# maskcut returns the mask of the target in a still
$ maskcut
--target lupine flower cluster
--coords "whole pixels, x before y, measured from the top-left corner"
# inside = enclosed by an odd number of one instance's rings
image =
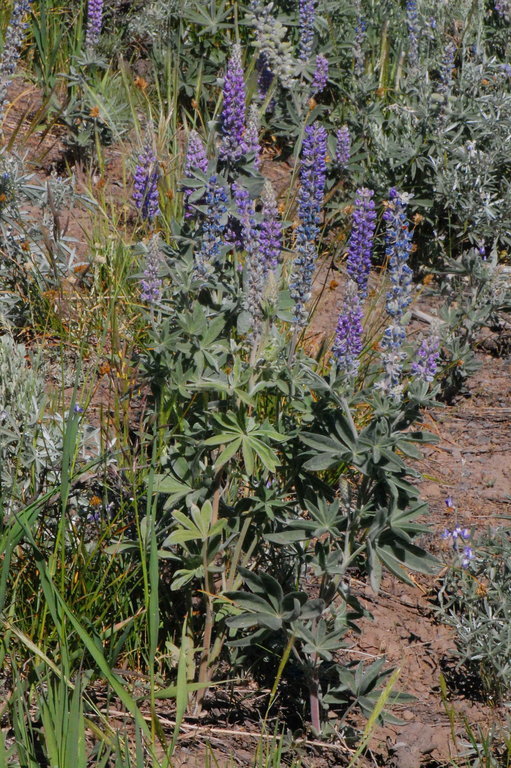
[[[327,131],[317,123],[306,127],[302,151],[302,158],[300,170],[300,187],[298,195],[298,211],[299,223],[296,233],[296,247],[297,255],[293,264],[290,285],[290,294],[295,302],[294,313],[296,327],[304,326],[307,319],[305,305],[310,298],[314,268],[317,256],[316,240],[319,234],[319,230],[326,175]]]
[[[263,259],[264,268],[265,274],[270,270],[275,270],[279,264],[282,246],[282,225],[279,217],[276,196],[272,184],[267,180],[264,185],[263,191],[261,196],[262,206],[259,236],[261,254]]]
[[[384,214],[387,226],[385,236],[388,267],[392,288],[387,294],[386,309],[393,322],[384,332],[381,345],[383,350],[383,361],[385,376],[381,384],[382,388],[389,396],[398,397],[403,363],[406,356],[402,350],[406,335],[404,324],[404,315],[411,302],[412,271],[407,262],[411,251],[412,237],[408,224],[406,213],[408,196],[392,188],[389,194],[390,199]]]
[[[419,57],[419,28],[418,17],[417,0],[407,0],[406,7],[406,16],[408,31],[409,46],[408,59],[410,67],[413,71],[417,68]]]
[[[259,132],[260,126],[259,109],[256,104],[251,104],[249,110],[246,128],[243,140],[243,149],[246,154],[254,154],[254,164],[257,169],[260,165],[260,156],[261,148],[259,140]]]
[[[511,19],[511,4],[510,0],[495,0],[494,6],[496,14],[503,20],[508,21]]]
[[[273,81],[273,75],[268,65],[266,56],[263,54],[259,54],[256,64],[256,67],[258,74],[257,84],[258,88],[258,97],[261,102],[266,98],[270,87]]]
[[[198,133],[194,130],[192,130],[189,137],[184,168],[184,175],[186,179],[191,179],[197,171],[206,175],[208,168],[208,160],[205,147]],[[189,199],[194,190],[186,187],[183,191],[184,199],[185,218],[193,215],[193,208]]]
[[[310,91],[312,97],[322,92],[326,86],[328,81],[329,65],[328,59],[323,54],[318,54],[316,57],[314,73]]]
[[[7,98],[7,88],[9,84],[9,78],[15,71],[19,58],[26,28],[25,16],[29,12],[31,0],[15,0],[13,9],[9,24],[6,31],[3,51],[0,61],[0,120],[2,117],[4,108]]]
[[[353,379],[357,373],[359,365],[359,357],[363,346],[362,342],[363,330],[362,325],[363,311],[358,292],[357,285],[353,280],[349,280],[346,286],[344,297],[344,303],[347,307],[345,311],[341,313],[338,320],[334,342],[332,350],[335,362],[339,370],[343,371],[349,379]]]
[[[451,41],[447,45],[444,52],[440,70],[440,85],[439,90],[443,94],[445,101],[447,98],[452,88],[453,80],[453,73],[456,50],[455,44]]]
[[[419,381],[429,382],[433,381],[437,371],[440,348],[440,340],[437,335],[432,335],[423,339],[416,353],[415,358],[411,367],[412,373]]]
[[[85,43],[87,50],[92,51],[97,45],[101,34],[103,10],[103,0],[88,0],[87,13],[87,22]]]
[[[158,183],[160,174],[157,159],[151,144],[150,140],[147,140],[143,151],[139,156],[137,165],[134,176],[134,183],[133,200],[136,207],[144,220],[151,221],[160,213],[159,209],[158,194]]]
[[[253,339],[258,338],[262,316],[261,304],[263,295],[265,278],[265,266],[259,243],[259,234],[254,212],[254,205],[247,190],[235,182],[232,186],[233,197],[241,223],[243,240],[247,256],[246,271],[245,269],[246,281],[244,293],[244,309],[250,314],[252,323],[251,335]]]
[[[348,126],[344,125],[336,131],[336,145],[335,162],[338,168],[345,170],[347,169],[351,155],[351,138]]]
[[[141,300],[150,304],[160,300],[162,291],[162,280],[160,276],[161,260],[160,244],[158,235],[153,235],[148,246],[145,267],[141,284]]]
[[[353,48],[354,64],[354,73],[359,76],[364,73],[365,65],[365,58],[363,50],[363,46],[366,36],[367,23],[361,13],[360,0],[355,3],[355,5],[357,12],[357,21],[355,29],[355,36]]]
[[[355,200],[355,209],[353,215],[353,224],[348,243],[347,272],[350,278],[357,283],[361,299],[365,299],[367,295],[367,287],[371,264],[371,258],[376,220],[375,204],[373,198],[375,192],[366,188],[359,188],[357,192],[357,196]]]
[[[314,45],[314,29],[316,13],[316,0],[299,0],[299,27],[300,31],[299,44],[299,59],[305,62],[309,60],[312,54]]]
[[[241,54],[241,48],[240,44],[235,44],[225,72],[223,91],[223,105],[221,115],[221,129],[222,139],[219,151],[220,160],[235,162],[244,154],[244,143],[246,100],[245,85]]]
[[[225,232],[227,221],[227,194],[225,188],[219,185],[216,176],[212,175],[208,182],[205,203],[207,207],[203,222],[200,248],[195,252],[195,261],[196,271],[199,276],[205,276],[218,260],[222,248],[225,243]]]
[[[451,540],[453,548],[460,557],[462,567],[466,568],[475,557],[472,547],[466,543],[470,538],[471,534],[469,529],[456,526],[452,531],[445,529],[442,535],[443,540]]]
[[[291,43],[285,40],[287,29],[276,17],[273,13],[273,3],[263,6],[259,0],[251,0],[251,18],[256,34],[256,44],[262,65],[266,71],[265,77],[269,77],[268,73],[277,77],[284,88],[292,88],[295,80],[297,66],[293,55]]]

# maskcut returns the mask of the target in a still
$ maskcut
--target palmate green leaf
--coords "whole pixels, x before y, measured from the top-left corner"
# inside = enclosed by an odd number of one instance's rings
[[[232,441],[220,454],[217,458],[215,465],[215,469],[217,470],[224,466],[237,452],[242,444],[242,437],[235,437]]]
[[[414,583],[408,576],[405,569],[427,574],[436,574],[441,567],[441,563],[434,557],[412,543],[406,542],[402,539],[399,539],[387,544],[376,543],[375,547],[376,555],[385,567],[398,578],[414,587]]]

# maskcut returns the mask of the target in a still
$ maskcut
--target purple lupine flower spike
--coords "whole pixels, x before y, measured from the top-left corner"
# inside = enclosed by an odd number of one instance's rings
[[[412,364],[411,369],[414,376],[420,381],[427,382],[432,382],[437,372],[440,349],[440,341],[437,335],[432,335],[423,339],[416,353],[416,357]]]
[[[314,28],[316,13],[316,0],[298,0],[299,10],[299,27],[300,31],[299,46],[299,59],[305,62],[309,60],[312,54],[314,45]]]
[[[90,51],[94,50],[99,41],[102,27],[103,5],[103,0],[88,0],[87,11],[87,22],[85,43],[86,45],[86,49]]]
[[[411,69],[416,70],[419,60],[419,21],[417,4],[417,0],[407,0],[406,7],[406,16],[408,31],[409,46],[408,57],[408,61]]]
[[[7,90],[10,80],[10,76],[14,74],[21,54],[21,50],[27,25],[25,18],[30,9],[31,5],[30,0],[15,0],[10,20],[5,35],[4,46],[0,60],[0,121],[3,114],[3,110],[7,101]]]
[[[141,300],[150,304],[160,300],[162,291],[162,280],[159,274],[161,266],[161,256],[159,236],[154,234],[148,245],[145,267],[141,284]]]
[[[337,141],[336,146],[335,162],[338,167],[343,170],[347,170],[351,154],[351,138],[348,126],[344,125],[336,131],[336,137]]]
[[[137,165],[134,176],[134,183],[133,200],[136,207],[144,220],[151,221],[159,215],[158,183],[160,175],[157,158],[153,149],[151,140],[147,138],[143,151],[139,156]]]
[[[503,20],[507,22],[511,21],[511,4],[510,0],[495,0],[494,4],[494,8],[497,15]]]
[[[363,48],[363,46],[366,36],[367,23],[364,17],[362,16],[360,0],[355,1],[355,7],[357,14],[357,21],[355,29],[355,36],[353,48],[354,66],[354,73],[359,76],[364,73],[365,65],[365,58]]]
[[[297,255],[294,261],[290,283],[290,293],[295,302],[294,313],[296,327],[303,327],[308,319],[305,306],[311,295],[312,280],[317,254],[316,242],[319,232],[326,174],[327,130],[317,123],[306,127],[302,151],[302,158],[300,170],[300,186],[298,194],[298,212],[299,224],[296,231],[296,247]]]
[[[237,162],[244,153],[244,144],[246,100],[245,85],[240,44],[233,45],[233,51],[228,63],[224,79],[223,92],[223,105],[221,115],[220,124],[222,139],[219,151],[220,160]]]
[[[347,272],[350,278],[357,283],[361,299],[365,299],[367,295],[367,287],[371,264],[371,259],[376,219],[375,205],[373,199],[374,192],[366,188],[362,188],[357,191],[357,196],[355,200],[355,209],[353,215],[353,224],[348,243]]]
[[[249,109],[246,129],[243,142],[244,146],[244,152],[248,154],[254,154],[254,164],[256,168],[259,168],[261,159],[260,156],[261,148],[259,140],[259,132],[260,126],[259,109],[256,104],[252,104]]]
[[[256,63],[256,68],[258,72],[258,77],[257,81],[258,89],[258,97],[261,102],[266,98],[269,89],[272,83],[274,76],[268,65],[267,58],[264,54],[260,54]]]
[[[328,81],[329,65],[328,59],[323,54],[319,54],[316,56],[315,69],[310,91],[312,97],[322,92],[326,86]]]
[[[200,247],[195,254],[196,273],[202,277],[206,275],[210,269],[218,263],[222,248],[225,244],[225,234],[227,222],[227,194],[225,189],[217,183],[217,178],[214,174],[208,181],[205,203],[207,207],[202,228],[202,236],[200,240]]]
[[[261,197],[262,205],[259,241],[264,265],[265,273],[271,270],[275,270],[279,264],[282,246],[282,225],[279,215],[277,202],[275,192],[270,181],[266,180]]]
[[[266,272],[264,259],[260,246],[258,228],[255,219],[254,205],[247,190],[237,183],[233,183],[232,188],[233,195],[241,225],[244,244],[247,256],[245,274],[245,285],[243,305],[251,318],[251,338],[255,339],[259,336],[262,318],[262,302]]]
[[[359,365],[359,357],[363,346],[362,341],[363,331],[362,326],[363,312],[357,288],[357,284],[350,279],[346,285],[344,301],[346,309],[339,315],[332,352],[337,367],[346,374],[349,379],[353,379],[357,373]]]
[[[208,160],[204,144],[198,133],[194,130],[192,130],[189,137],[184,168],[184,177],[187,179],[192,179],[197,171],[205,175],[208,170]],[[188,218],[192,216],[194,211],[189,199],[194,190],[190,188],[185,187],[183,191],[185,216]]]
[[[412,235],[409,229],[406,212],[408,196],[392,188],[389,194],[390,199],[384,214],[387,225],[385,236],[386,247],[385,251],[388,261],[388,268],[392,286],[387,294],[386,307],[388,315],[392,318],[392,323],[385,331],[381,342],[385,375],[380,386],[388,396],[399,398],[401,394],[400,382],[404,360],[407,356],[403,351],[403,346],[406,336],[404,315],[412,299],[411,287],[413,270],[407,265],[412,245]]]

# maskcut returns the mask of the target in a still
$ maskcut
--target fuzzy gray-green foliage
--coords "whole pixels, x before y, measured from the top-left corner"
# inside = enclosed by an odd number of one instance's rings
[[[43,416],[45,400],[44,384],[36,359],[31,366],[27,361],[27,351],[24,345],[16,343],[10,335],[0,336],[0,475],[2,495],[6,503],[3,512],[13,511],[42,480],[51,469],[61,450],[61,439],[50,422],[45,423]]]

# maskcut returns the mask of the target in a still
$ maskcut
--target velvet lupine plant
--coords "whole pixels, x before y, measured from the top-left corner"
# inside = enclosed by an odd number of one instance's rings
[[[329,65],[328,59],[323,54],[319,54],[316,56],[315,69],[310,90],[311,96],[314,96],[322,92],[326,86],[328,81]]]
[[[298,194],[298,214],[299,222],[296,232],[296,255],[293,265],[290,282],[290,293],[295,303],[294,310],[294,318],[295,328],[303,327],[307,320],[306,305],[311,295],[312,281],[317,255],[317,240],[319,233],[326,174],[327,131],[317,123],[306,127],[303,145],[300,172],[300,186]]]
[[[389,194],[389,200],[383,217],[387,224],[385,236],[386,247],[385,251],[388,261],[388,271],[391,282],[391,290],[387,293],[386,310],[392,321],[383,334],[382,342],[384,377],[380,385],[382,390],[390,397],[399,398],[401,391],[401,378],[404,360],[406,356],[402,348],[406,337],[405,324],[405,314],[412,300],[412,269],[407,265],[412,245],[412,235],[409,229],[407,218],[408,195],[398,193],[393,187]]]
[[[158,183],[160,175],[157,158],[153,149],[151,140],[147,138],[143,151],[139,156],[134,176],[134,184],[133,199],[135,206],[143,219],[150,222],[159,215]]]
[[[103,13],[103,0],[88,0],[87,11],[87,21],[85,43],[87,51],[91,51],[95,49],[99,41],[102,27]]]
[[[222,248],[226,243],[225,233],[227,222],[227,194],[225,188],[218,184],[217,178],[214,174],[208,181],[205,201],[206,209],[202,225],[202,234],[200,240],[200,246],[195,253],[195,266],[197,275],[204,277],[218,263]]]
[[[270,181],[266,179],[261,197],[262,207],[259,237],[261,254],[262,255],[265,274],[271,270],[275,270],[279,264],[282,247],[282,224],[279,215],[277,202],[275,192]]]
[[[361,299],[366,299],[368,290],[368,281],[370,270],[376,219],[375,205],[373,200],[374,192],[367,188],[359,188],[357,192],[353,217],[353,223],[348,242],[347,271],[349,277],[357,283]]]
[[[344,373],[348,381],[352,381],[358,372],[359,364],[359,358],[363,345],[362,341],[363,333],[362,323],[363,311],[358,292],[357,284],[352,280],[348,280],[344,295],[344,311],[339,315],[332,352],[335,364],[339,370]]]
[[[3,50],[0,60],[0,120],[2,119],[4,109],[7,99],[7,89],[10,81],[10,77],[14,74],[20,57],[22,46],[27,25],[25,18],[30,9],[31,5],[30,0],[16,0],[12,12],[9,24],[6,31]]]
[[[304,62],[308,61],[312,55],[314,44],[314,29],[316,14],[316,0],[298,0],[299,10],[299,59]]]
[[[208,170],[208,160],[204,144],[198,133],[194,130],[192,130],[189,137],[184,167],[184,175],[185,179],[192,179],[197,171],[205,175]],[[183,192],[185,217],[188,218],[193,215],[193,207],[189,199],[194,190],[185,186]]]
[[[336,131],[336,144],[335,163],[338,168],[342,170],[347,170],[351,154],[351,138],[348,126],[344,125]]]
[[[244,138],[245,128],[246,96],[244,76],[242,64],[241,48],[240,44],[235,44],[225,72],[223,91],[223,104],[220,121],[221,141],[219,152],[220,159],[227,162],[237,162],[245,152]]]

